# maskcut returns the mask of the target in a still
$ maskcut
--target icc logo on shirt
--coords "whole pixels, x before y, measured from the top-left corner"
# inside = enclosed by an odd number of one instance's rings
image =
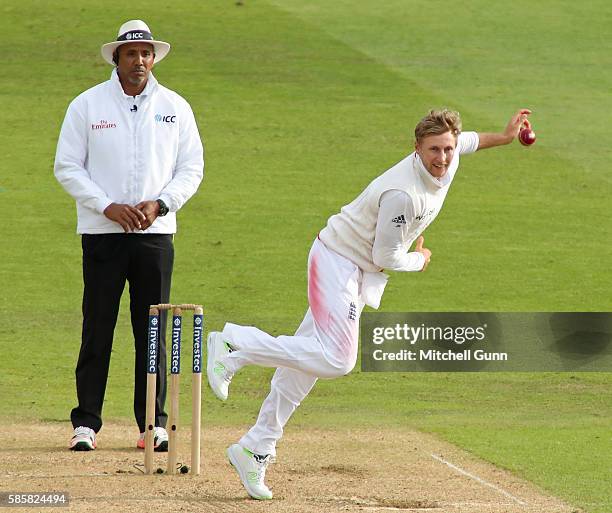
[[[158,122],[175,123],[176,117],[176,115],[166,115],[156,114],[154,119]]]

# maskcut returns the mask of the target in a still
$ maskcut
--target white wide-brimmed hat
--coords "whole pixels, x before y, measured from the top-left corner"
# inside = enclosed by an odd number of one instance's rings
[[[160,41],[154,39],[149,28],[145,22],[141,20],[131,20],[126,22],[119,28],[117,40],[102,45],[101,50],[101,54],[105,61],[112,65],[116,65],[113,61],[113,53],[122,44],[137,42],[145,42],[153,45],[155,54],[155,63],[161,61],[168,53],[171,45],[166,42]]]

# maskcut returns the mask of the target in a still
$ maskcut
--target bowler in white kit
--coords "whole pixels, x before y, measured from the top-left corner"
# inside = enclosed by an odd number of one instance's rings
[[[238,442],[227,449],[227,454],[249,495],[256,499],[272,499],[272,493],[265,483],[266,468],[276,453],[276,443],[282,436],[284,426],[319,378],[337,378],[349,373],[357,361],[359,320],[364,304],[377,309],[388,277],[382,270],[403,271],[425,271],[431,257],[431,251],[424,247],[423,233],[439,213],[459,166],[460,156],[484,149],[511,143],[523,127],[530,127],[528,109],[520,109],[512,117],[502,133],[461,132],[460,114],[449,110],[431,111],[415,127],[415,151],[371,182],[361,194],[329,219],[326,226],[315,239],[308,258],[308,310],[295,335],[274,337],[256,328],[227,323],[222,332],[211,332],[208,337],[207,373],[210,386],[219,399],[226,400],[232,377],[247,364],[276,368],[269,394],[263,402],[256,423]],[[408,251],[414,242],[414,251]]]

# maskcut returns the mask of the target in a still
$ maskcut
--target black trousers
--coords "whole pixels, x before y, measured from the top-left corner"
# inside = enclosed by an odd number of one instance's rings
[[[129,285],[131,321],[134,339],[135,358],[134,379],[134,414],[141,433],[145,431],[146,387],[146,370],[149,305],[169,302],[174,253],[173,235],[139,234],[108,234],[92,235],[86,234],[82,236],[84,289],[82,306],[83,314],[82,342],[76,370],[76,382],[78,406],[71,411],[71,420],[74,427],[81,426],[91,427],[97,433],[102,425],[102,410],[107,381],[114,333],[122,294],[127,280]],[[166,394],[166,361],[165,338],[166,316],[162,314],[157,379],[156,424],[165,428],[167,415],[164,409]]]

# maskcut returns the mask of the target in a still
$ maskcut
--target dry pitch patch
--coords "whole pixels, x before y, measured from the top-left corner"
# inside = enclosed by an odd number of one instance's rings
[[[272,501],[260,502],[248,499],[237,476],[223,455],[225,447],[237,440],[241,432],[235,428],[203,428],[201,475],[143,475],[135,466],[143,463],[143,453],[134,447],[137,434],[132,424],[106,424],[98,437],[98,450],[91,452],[71,452],[66,447],[72,428],[67,424],[0,425],[4,436],[0,450],[0,492],[35,492],[64,491],[70,494],[70,507],[42,509],[42,511],[109,512],[141,511],[266,512],[392,511],[448,513],[570,513],[579,511],[507,472],[481,461],[453,446],[418,432],[397,429],[309,430],[290,427],[278,450],[278,462],[269,466],[267,482],[276,496]],[[180,432],[179,460],[189,464],[188,426]],[[166,456],[156,454],[156,465],[165,468]]]

